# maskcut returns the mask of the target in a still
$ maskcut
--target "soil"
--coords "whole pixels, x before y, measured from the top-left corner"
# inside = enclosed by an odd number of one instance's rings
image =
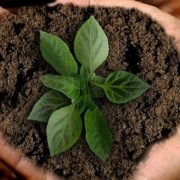
[[[134,9],[128,10],[120,8],[80,8],[69,5],[51,9],[47,7],[21,8],[17,15],[8,15],[1,20],[0,35],[0,130],[4,132],[9,142],[16,147],[22,148],[23,152],[33,160],[34,162],[67,178],[74,179],[127,179],[134,169],[136,164],[140,159],[150,144],[168,136],[174,131],[178,123],[180,104],[180,73],[178,69],[180,66],[177,56],[177,52],[172,39],[166,35],[164,29],[149,17]],[[47,147],[46,134],[46,125],[27,121],[27,117],[34,104],[38,99],[46,90],[39,81],[41,75],[53,71],[42,58],[39,48],[39,30],[43,30],[57,35],[67,42],[71,49],[75,35],[80,26],[92,13],[95,16],[105,31],[109,39],[110,49],[110,53],[107,60],[98,70],[98,74],[105,76],[110,72],[117,70],[126,70],[132,72],[151,84],[152,88],[142,96],[127,104],[122,105],[118,105],[110,103],[105,100],[99,100],[98,102],[101,108],[106,115],[114,136],[114,142],[111,154],[106,163],[102,163],[89,149],[84,137],[84,131],[82,137],[75,146],[68,151],[55,157],[51,158]]]

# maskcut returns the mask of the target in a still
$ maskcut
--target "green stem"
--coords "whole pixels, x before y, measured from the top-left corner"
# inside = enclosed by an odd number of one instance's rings
[[[86,86],[87,94],[90,95],[89,85],[87,81]]]

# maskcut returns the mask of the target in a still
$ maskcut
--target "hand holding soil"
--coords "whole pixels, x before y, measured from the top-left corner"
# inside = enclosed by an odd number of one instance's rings
[[[171,138],[153,146],[148,153],[145,159],[138,166],[137,171],[135,175],[132,179],[143,180],[150,179],[161,180],[159,179],[167,180],[171,179],[171,180],[180,178],[178,172],[180,171],[179,166],[180,168],[180,134],[178,129],[177,133]],[[125,1],[121,2],[117,1],[111,1],[105,0],[93,1],[92,0],[90,4],[85,1],[79,1],[75,0],[76,5],[84,5],[82,6],[93,5],[107,6],[109,7],[113,6],[117,6],[129,8],[133,8],[134,7],[150,15],[160,23],[166,30],[167,34],[168,34],[175,38],[176,45],[180,53],[180,32],[179,34],[180,26],[180,21],[174,17],[165,13],[154,7],[140,3],[131,1]],[[40,170],[35,168],[30,164],[26,160],[20,161],[19,160],[22,155],[18,155],[19,153],[15,151],[8,147],[8,146],[4,141],[0,139],[0,147],[2,147],[0,150],[0,159],[8,165],[14,172],[24,176],[26,180],[35,179],[40,180],[44,178],[44,172]],[[29,172],[26,172],[27,168]],[[28,169],[33,169],[31,171]]]

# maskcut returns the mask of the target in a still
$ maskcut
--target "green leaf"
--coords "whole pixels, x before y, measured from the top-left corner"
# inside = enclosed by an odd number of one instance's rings
[[[123,71],[117,71],[119,72],[114,72],[109,75],[102,86],[102,87],[104,90],[106,95],[109,100],[110,101],[114,103],[125,103],[130,101],[140,96],[141,95],[150,88],[150,85],[145,82],[134,75],[130,73]]]
[[[94,16],[91,16],[82,26],[77,33],[77,34],[75,38],[74,46],[75,54],[79,62],[84,65],[84,66],[90,70],[90,73],[93,73],[106,59],[109,53],[108,40],[103,30],[96,20],[95,20]]]
[[[89,70],[82,65],[80,70],[80,74],[83,79],[87,81],[88,81],[90,74]]]
[[[86,107],[84,101],[84,97],[82,94],[81,98],[80,96],[76,104],[76,108],[79,112],[81,115],[83,113]]]
[[[54,112],[51,116],[48,123],[47,130],[48,145],[49,147],[51,156],[53,156],[65,151],[70,148],[77,142],[80,137],[82,129],[82,121],[79,112],[75,109],[75,105],[73,104],[72,104],[68,106],[60,109]]]
[[[45,75],[41,77],[41,82],[46,86],[49,88],[56,90],[64,94],[69,98],[73,100],[79,99],[78,98],[80,94],[80,89],[81,83],[79,78],[75,77],[66,76],[54,75]]]
[[[78,69],[77,63],[76,62],[69,49],[65,42],[59,38],[51,34],[45,33],[47,32],[40,31],[40,47],[42,54],[43,58],[59,73],[63,75],[69,75],[73,73],[77,73]]]
[[[91,110],[93,110],[97,107],[96,106],[93,100],[90,95],[86,94],[85,96],[84,94],[84,103],[87,108]]]
[[[97,107],[96,106],[93,100],[90,95],[84,94],[80,97],[79,98],[76,104],[76,107],[80,113],[81,115],[84,111],[86,107],[87,108],[91,110],[93,110]]]
[[[93,98],[104,98],[105,96],[105,94],[103,88],[100,86],[105,82],[105,78],[104,78],[100,76],[95,75],[91,78],[90,83],[91,83],[90,86],[90,93]]]
[[[85,115],[85,120],[86,138],[88,143],[91,149],[101,160],[105,161],[107,158],[111,150],[113,141],[112,135],[110,130],[108,126],[104,116],[101,111],[97,108],[92,111],[93,110],[87,110],[86,114]]]
[[[52,90],[50,90],[42,96],[39,100],[34,106],[28,118],[28,120],[32,120],[42,122],[47,123],[49,118],[53,112],[61,107],[65,106],[69,104],[69,99],[68,99],[60,93],[56,91]]]

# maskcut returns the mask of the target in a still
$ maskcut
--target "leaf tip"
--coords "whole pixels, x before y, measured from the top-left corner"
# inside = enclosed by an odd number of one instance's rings
[[[57,152],[57,149],[56,150],[53,148],[53,145],[52,142],[50,142],[49,137],[47,137],[47,141],[48,141],[49,152],[51,157],[53,157],[57,155],[60,153],[60,151],[59,152]],[[48,136],[48,135],[47,135]]]
[[[46,32],[42,30],[38,31],[40,32],[40,35],[42,35],[46,33]]]
[[[104,164],[107,160],[108,159],[108,155],[105,156],[101,157],[103,156],[99,157]]]
[[[32,121],[34,120],[33,115],[33,108],[31,112],[30,111],[28,118],[27,116],[27,120]]]
[[[40,35],[40,39],[41,41],[44,36],[46,32],[45,32],[41,30],[39,31]]]
[[[145,83],[145,88],[146,90],[145,91],[149,90],[150,88],[151,90],[151,85],[146,82]]]
[[[53,157],[57,155],[59,153],[54,152],[50,150],[50,156]]]
[[[95,19],[94,15],[91,15],[89,19]]]
[[[39,80],[40,80],[41,83],[44,83],[45,79],[46,79],[47,75],[42,75]]]
[[[31,115],[31,113],[27,118],[27,120],[31,121],[32,120]]]
[[[27,117],[28,122],[29,121],[32,121],[37,122],[35,121],[39,122],[38,121],[35,117],[34,119],[31,114]]]

